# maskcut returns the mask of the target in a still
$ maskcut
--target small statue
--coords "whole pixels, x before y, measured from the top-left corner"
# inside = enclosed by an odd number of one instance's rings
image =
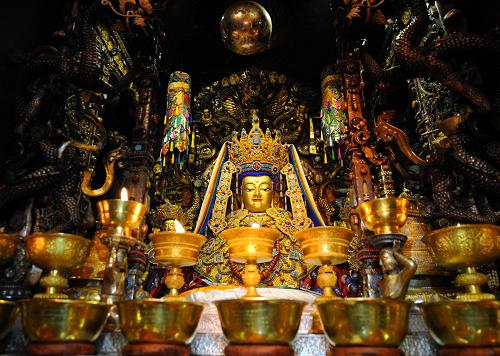
[[[404,299],[407,292],[409,283],[417,269],[417,264],[410,258],[402,254],[400,244],[397,240],[392,248],[385,248],[381,250],[379,256],[383,274],[383,279],[381,285],[381,293],[382,297],[394,299]]]

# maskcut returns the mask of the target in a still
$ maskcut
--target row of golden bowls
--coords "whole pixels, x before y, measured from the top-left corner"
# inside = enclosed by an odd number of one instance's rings
[[[326,335],[335,346],[398,346],[406,335],[410,302],[390,299],[347,298],[324,300],[316,302]],[[303,307],[307,303],[282,300],[266,300],[265,304],[256,299],[237,299],[216,302],[224,335],[233,343],[258,344],[287,344],[294,338],[298,330]],[[19,302],[23,318],[23,329],[32,342],[94,342],[104,327],[110,305],[91,301],[50,299],[46,300],[34,299]],[[472,302],[450,301],[424,303],[420,305],[431,334],[440,345],[457,347],[498,346],[500,342],[500,301],[487,301]],[[192,338],[204,306],[199,303],[176,301],[145,300],[139,302],[131,301],[119,302],[119,307],[123,331],[130,343],[171,343],[184,344]],[[18,305],[13,302],[0,300],[0,339],[6,335],[16,316]],[[227,307],[220,308],[221,303]]]
[[[379,299],[345,299],[343,300],[325,300],[316,302],[327,334],[336,345],[396,345],[403,339],[406,329],[409,303],[399,301]],[[281,300],[263,300],[256,297],[252,299],[245,299],[216,302],[224,333],[234,343],[248,342],[259,343],[285,343],[292,340],[297,331],[304,303]],[[177,305],[172,300],[167,302],[124,302],[119,304],[120,314],[125,321],[124,331],[130,340],[168,340],[168,342],[186,342],[193,333],[203,306],[188,302],[181,302]],[[448,311],[448,317],[453,316],[455,321],[442,323],[443,314],[433,312],[434,303],[427,303],[422,306],[433,336],[442,344],[498,344],[499,334],[494,332],[499,327],[498,312],[498,303],[491,301],[489,305],[484,302],[461,304],[455,300],[435,307]],[[319,239],[317,244],[308,244],[307,236],[300,239],[304,246],[305,258],[318,264],[341,263],[347,247],[347,237],[321,235],[322,228],[307,229],[309,235]],[[60,313],[37,314],[39,310],[50,302],[38,303],[21,303],[23,314],[28,315],[28,319],[56,321],[55,329],[64,326],[65,330],[72,327],[58,319],[55,315],[69,315],[69,319],[75,319],[74,315],[85,315],[83,309],[75,314],[80,305],[69,301],[55,307]],[[487,250],[485,240],[491,233],[478,234],[471,228],[473,232],[458,240],[473,246],[474,253]],[[243,262],[251,260],[255,263],[260,254],[248,247],[253,245],[246,243],[238,247],[237,256]],[[171,323],[166,315],[177,313],[180,319],[190,314],[192,323],[180,324],[172,328]],[[196,241],[196,247],[190,246],[192,254],[197,254],[201,241]],[[54,334],[66,339],[73,336],[59,331]],[[473,333],[475,339],[466,338],[472,330],[479,330],[479,336]],[[95,330],[98,323],[92,323],[81,327]],[[466,318],[471,315],[480,315],[481,322]],[[470,242],[469,236],[478,236],[476,245]],[[440,242],[438,248],[446,249],[445,242]],[[149,323],[133,324],[137,321],[149,320]],[[498,249],[495,237],[491,244]],[[449,332],[451,330],[466,330],[460,333]],[[462,340],[452,339],[457,333]],[[196,260],[193,256],[188,263],[192,264]],[[47,242],[43,240],[37,244],[43,246]],[[27,332],[31,339],[37,340],[35,335],[31,335]],[[391,329],[395,324],[399,333]],[[84,316],[92,321],[93,315]],[[182,266],[182,259],[175,263]],[[176,339],[168,333],[180,336]],[[236,237],[242,238],[240,230]],[[274,244],[268,244],[267,250]],[[49,303],[58,303],[56,299]],[[436,315],[442,316],[436,321]],[[25,328],[31,328],[25,322]],[[436,237],[433,241],[441,241]],[[55,243],[55,251],[59,251]],[[40,254],[40,248],[35,255]],[[475,225],[476,230],[481,227]]]

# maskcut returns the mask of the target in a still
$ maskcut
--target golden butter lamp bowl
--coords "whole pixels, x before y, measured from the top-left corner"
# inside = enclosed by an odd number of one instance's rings
[[[36,265],[44,269],[51,270],[59,270],[70,271],[81,267],[86,260],[90,251],[91,241],[81,236],[63,233],[36,233],[27,237],[26,244],[26,250],[29,260]]]
[[[18,240],[16,236],[6,233],[0,232],[0,265],[6,264],[6,263],[10,262],[13,257],[14,253],[16,249]]]
[[[111,235],[131,236],[131,231],[139,227],[146,211],[146,207],[144,204],[131,200],[111,199],[107,199],[96,202],[99,214],[99,218],[101,223]]]
[[[149,235],[150,240],[152,241],[155,255],[155,260],[160,263],[169,264],[167,263],[173,264],[179,267],[185,267],[194,265],[197,262],[199,251],[202,246],[206,241],[206,237],[200,234],[189,232],[161,231],[161,232],[153,233]]]
[[[92,342],[98,337],[105,325],[107,319],[110,306],[103,303],[87,301],[63,299],[34,299],[21,301],[22,321],[24,332],[32,342]]]
[[[165,283],[170,291],[167,297],[174,297],[178,295],[178,291],[184,284],[184,276],[181,267],[193,266],[197,261],[200,249],[206,240],[206,237],[200,234],[189,232],[163,231],[156,233],[150,234],[149,237],[153,244],[155,261],[164,264],[170,264],[171,267],[165,279]]]
[[[422,241],[426,244],[437,265],[450,269],[461,268],[494,261],[496,257],[500,256],[500,226],[485,224],[467,224],[447,227],[434,231],[423,237]]]
[[[17,314],[18,308],[17,304],[15,302],[0,300],[0,341],[7,335],[15,320]]]
[[[314,227],[300,231],[295,234],[295,238],[300,242],[304,257],[304,262],[311,264],[318,265],[337,264],[345,262],[347,259],[347,252],[349,243],[354,235],[354,232],[348,228],[335,226],[323,226],[321,227]]]
[[[321,300],[316,302],[317,307],[326,335],[333,344],[339,346],[392,346],[397,347],[405,337],[407,330],[410,302],[400,300],[380,298],[347,298],[345,299],[337,299]]]
[[[391,197],[387,198],[378,198],[360,204],[356,209],[366,227],[370,230],[374,232],[374,235],[393,234],[398,234],[401,227],[406,223],[408,216],[408,210],[410,205],[408,200],[404,198],[396,198]]]
[[[442,346],[457,347],[475,347],[500,346],[500,301],[496,300],[472,301],[461,301],[451,300],[449,301],[430,302],[421,304],[424,318],[427,325],[434,340]]]
[[[26,251],[28,259],[37,266],[49,271],[49,274],[40,280],[40,284],[46,289],[46,293],[37,294],[34,298],[66,298],[66,295],[58,293],[59,290],[67,286],[67,280],[65,274],[82,267],[86,260],[89,254],[92,241],[80,236],[64,233],[36,233],[29,236],[26,240]]]
[[[172,300],[165,301],[156,299],[147,299],[140,301],[123,301],[117,302],[120,316],[120,324],[125,335],[129,343],[158,343],[181,344],[187,343],[193,336],[202,313],[204,307],[203,304],[188,301]]]
[[[227,229],[221,232],[219,236],[226,241],[229,247],[231,258],[234,262],[243,263],[247,262],[252,263],[260,263],[269,262],[272,258],[272,253],[274,246],[276,240],[280,237],[280,233],[276,230],[265,227],[252,228],[254,227],[234,227],[236,228]]]
[[[303,309],[307,303],[299,301],[274,299],[254,298],[249,299],[237,299],[214,301],[218,311],[222,329],[224,334],[232,344],[287,344],[293,340],[299,328]]]
[[[422,240],[428,247],[430,253],[437,265],[450,269],[461,269],[461,273],[456,277],[455,284],[465,287],[466,293],[457,295],[457,299],[473,301],[476,300],[495,300],[495,295],[488,293],[482,293],[480,285],[487,283],[487,277],[476,270],[475,266],[479,264],[488,263],[494,261],[500,254],[500,227],[495,225],[481,224],[462,225],[452,226],[436,230],[425,236]]]

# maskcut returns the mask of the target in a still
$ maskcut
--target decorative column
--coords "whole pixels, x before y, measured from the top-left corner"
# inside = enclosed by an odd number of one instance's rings
[[[148,190],[150,186],[149,177],[154,165],[153,144],[153,140],[155,136],[154,132],[156,128],[153,118],[156,111],[154,104],[154,93],[157,87],[158,79],[158,73],[156,67],[152,64],[148,63],[143,66],[136,79],[133,85],[136,92],[136,97],[135,124],[130,145],[131,149],[125,156],[123,160],[124,165],[123,178],[123,184],[127,189],[129,193],[129,199],[145,204],[147,209],[149,208],[148,194]],[[146,268],[146,257],[143,248],[136,246],[128,253],[128,276],[127,289],[125,292],[125,299],[135,299],[137,292],[141,290],[142,278]],[[136,233],[136,237],[139,241],[143,241],[148,229],[146,225],[143,224]]]
[[[344,82],[344,90],[346,99],[348,136],[346,137],[345,148],[345,153],[349,161],[349,177],[352,183],[352,204],[351,209],[350,222],[359,237],[363,238],[364,234],[363,224],[356,211],[356,207],[362,203],[376,197],[373,190],[371,171],[366,156],[367,152],[370,157],[375,157],[374,153],[367,145],[370,135],[362,110],[363,109],[362,90],[364,84],[360,74],[360,62],[349,55],[343,57],[341,64]],[[358,253],[357,257],[362,267],[360,271],[363,281],[362,296],[371,297],[377,297],[379,292],[375,287],[376,283],[380,278],[380,274],[378,271],[378,253],[375,249],[367,248],[363,248]]]

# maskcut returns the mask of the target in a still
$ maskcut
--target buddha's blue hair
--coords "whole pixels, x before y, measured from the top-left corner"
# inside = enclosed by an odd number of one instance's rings
[[[273,189],[274,187],[275,178],[274,175],[272,173],[265,171],[247,171],[242,173],[241,173],[238,178],[239,183],[238,181],[240,188],[241,186],[241,184],[244,177],[251,176],[266,176],[270,177],[273,183]]]

